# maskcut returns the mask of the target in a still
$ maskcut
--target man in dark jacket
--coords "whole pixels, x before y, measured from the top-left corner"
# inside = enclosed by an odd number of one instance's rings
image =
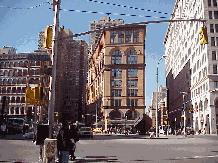
[[[69,130],[70,128],[71,136],[70,134],[71,139],[75,140],[72,142],[72,147],[71,145],[70,153],[69,151],[71,161],[75,160],[76,157],[74,155],[76,147],[76,142],[79,141],[79,136],[76,129],[75,128],[73,124],[74,123],[71,124]]]
[[[64,121],[62,124],[62,126],[57,136],[57,149],[59,152],[59,163],[68,163],[69,158],[69,154],[71,142],[71,135],[70,137],[71,133],[70,130],[69,130],[67,121]]]

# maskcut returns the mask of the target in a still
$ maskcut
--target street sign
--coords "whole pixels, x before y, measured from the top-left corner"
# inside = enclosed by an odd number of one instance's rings
[[[33,54],[29,54],[28,56],[28,60],[42,61],[51,61],[50,55],[39,55]]]

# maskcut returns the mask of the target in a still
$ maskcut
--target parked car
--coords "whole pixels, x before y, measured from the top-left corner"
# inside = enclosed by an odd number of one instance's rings
[[[32,139],[34,138],[34,132],[28,132],[24,134],[23,137],[23,138]]]
[[[81,127],[79,130],[79,136],[82,137],[89,137],[93,138],[93,132],[91,127]]]
[[[186,131],[187,135],[192,135],[190,134],[194,135],[194,129],[191,127],[186,127]]]

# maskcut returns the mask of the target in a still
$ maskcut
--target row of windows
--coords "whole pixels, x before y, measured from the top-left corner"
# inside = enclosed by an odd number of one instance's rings
[[[138,106],[138,99],[127,99],[127,106]],[[111,99],[111,106],[123,106],[121,105],[122,99]]]
[[[213,4],[213,7],[217,7],[217,0],[208,0],[208,7],[212,7]]]
[[[21,79],[23,78],[20,78],[16,79],[0,79],[0,85],[7,85],[22,84],[26,84],[26,78]],[[40,82],[39,78],[30,78],[29,83],[30,84],[40,84]]]
[[[116,40],[118,36],[118,43],[126,43],[135,42],[133,43],[139,42],[139,30],[123,30],[121,31],[111,31],[111,40],[110,38],[111,42],[110,40],[111,43],[116,43],[117,40]]]
[[[0,85],[8,85],[21,84],[26,84],[26,78],[21,79],[23,78],[20,78],[16,79],[0,79]]]
[[[27,76],[27,70],[23,69],[25,70],[18,70],[14,69],[16,70],[8,70],[10,71],[6,70],[0,70],[0,76]],[[37,73],[39,74],[39,70]]]
[[[25,93],[26,87],[9,87],[5,88],[7,87],[3,87],[1,88],[0,86],[0,93],[3,93],[7,94],[5,93],[10,94],[14,94]]]
[[[211,37],[211,46],[218,46],[218,37]]]
[[[111,82],[111,86],[114,87],[122,87],[122,80],[112,80]],[[128,80],[127,82],[127,86],[130,87],[138,87],[138,80]]]
[[[120,89],[112,89],[111,92],[111,96],[115,97],[119,97],[122,96],[122,90]],[[137,96],[138,94],[138,90],[136,89],[128,89],[127,92],[127,96]]]
[[[111,76],[115,78],[122,78],[122,69],[112,69]],[[127,69],[127,77],[131,77],[129,78],[133,77],[131,78],[138,77],[138,69]]]
[[[136,64],[138,63],[138,59],[137,52],[134,50],[130,50],[127,54],[127,64]],[[111,64],[122,64],[122,55],[120,51],[116,51],[112,53]]]
[[[218,11],[212,11],[214,12],[210,11],[209,12],[209,19],[218,19]]]
[[[210,33],[218,33],[218,24],[210,24]]]
[[[28,61],[22,61],[18,62],[1,62],[0,64],[0,68],[4,68],[17,67],[28,67]],[[30,61],[30,66],[40,66],[40,61]]]
[[[7,101],[10,103],[25,103],[25,97],[7,97]]]

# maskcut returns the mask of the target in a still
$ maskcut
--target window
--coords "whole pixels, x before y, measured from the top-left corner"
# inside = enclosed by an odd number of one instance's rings
[[[22,76],[22,70],[18,70],[18,76]]]
[[[211,46],[215,46],[215,38],[213,37],[211,37]]]
[[[19,78],[18,80],[18,84],[21,84],[21,79]]]
[[[3,79],[3,85],[7,85],[7,80],[5,79]]]
[[[21,93],[21,87],[18,87],[17,89],[17,93]]]
[[[214,19],[218,19],[218,11],[214,11]]]
[[[111,106],[121,106],[121,99],[111,99]]]
[[[128,70],[127,74],[128,72],[127,76],[130,77],[138,77],[138,72],[137,74],[138,70],[136,69],[128,69]]]
[[[10,67],[9,66],[9,62],[6,62],[5,65],[6,68]]]
[[[124,31],[118,31],[118,43],[124,43]]]
[[[138,106],[138,100],[136,99],[127,99],[127,106]]]
[[[213,7],[217,7],[217,0],[213,0]]]
[[[122,87],[122,80],[112,80],[111,82],[111,86],[114,87]]]
[[[212,60],[216,60],[216,51],[212,51]]]
[[[217,74],[218,69],[217,71],[217,65],[213,65],[213,74]]]
[[[0,70],[0,76],[3,76],[3,70]]]
[[[127,96],[137,96],[138,92],[138,90],[136,89],[128,89],[127,92]]]
[[[12,79],[9,79],[8,81],[8,85],[9,83],[11,86],[12,82]]]
[[[11,93],[11,88],[9,86],[7,89],[7,93]]]
[[[127,64],[137,64],[138,63],[138,59],[137,52],[134,50],[130,50],[127,55]]]
[[[12,87],[12,93],[16,93],[16,87]]]
[[[127,83],[128,87],[137,87],[138,85],[138,80],[128,80]]]
[[[6,93],[6,88],[4,86],[2,89],[2,93]]]
[[[218,37],[216,37],[216,46],[218,46]]]
[[[112,77],[119,78],[123,77],[122,76],[122,69],[112,69]]]
[[[211,0],[208,0],[208,7],[211,7]]]
[[[19,65],[21,66],[19,67],[23,67],[23,61],[20,61]]]
[[[9,70],[9,76],[13,76],[13,71],[11,70]]]
[[[213,24],[210,24],[210,33],[214,33],[214,28]]]
[[[116,31],[111,31],[111,43],[116,43]]]
[[[17,84],[17,79],[13,79],[13,84]]]
[[[1,68],[4,68],[4,62],[1,62]]]
[[[4,76],[8,76],[8,71],[5,71],[4,74]]]
[[[23,76],[27,76],[27,70],[23,70]]]
[[[30,69],[30,75],[33,76],[34,74],[34,69]]]
[[[24,84],[26,84],[26,78],[24,78],[22,82]]]
[[[218,81],[214,81],[214,89],[216,89],[217,91],[218,87]]]
[[[131,37],[132,31],[131,30],[129,31],[125,31],[125,41],[126,43],[131,42]]]
[[[133,33],[133,42],[139,42],[139,30],[134,30]]]
[[[122,56],[120,51],[116,51],[112,53],[111,65],[112,64],[122,64]]]
[[[18,75],[17,70],[14,70],[14,76],[17,76]]]
[[[12,97],[11,102],[11,103],[15,103],[15,97]],[[14,114],[14,111],[13,113],[14,109],[12,107],[11,114]]]
[[[18,67],[18,62],[15,62],[14,67]]]
[[[35,61],[31,61],[31,66],[35,66]]]
[[[122,90],[120,89],[112,89],[111,92],[111,96],[116,97],[120,97],[122,94]]]
[[[10,62],[10,67],[13,67],[13,62]]]
[[[209,11],[209,19],[212,19],[212,11]]]
[[[218,33],[218,24],[215,24],[215,32]]]

